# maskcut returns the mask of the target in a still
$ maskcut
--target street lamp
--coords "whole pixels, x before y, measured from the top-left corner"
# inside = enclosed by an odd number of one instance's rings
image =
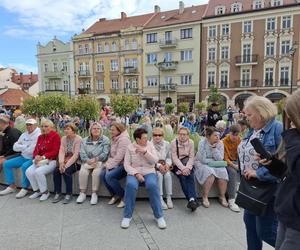
[[[294,60],[294,56],[296,51],[298,47],[298,41],[295,41],[293,44],[293,45],[289,51],[288,54],[289,52],[290,57],[292,57],[292,61],[291,74],[291,79],[290,90],[290,94],[292,94],[293,90],[293,76]]]
[[[154,65],[158,70],[158,103],[159,107],[161,103],[160,92],[161,85],[160,82],[160,74],[161,66],[156,62],[155,61]]]

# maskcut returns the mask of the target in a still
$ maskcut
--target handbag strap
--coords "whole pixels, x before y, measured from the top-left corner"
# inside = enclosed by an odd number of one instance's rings
[[[177,156],[179,160],[179,151],[178,140],[176,138],[176,142]]]

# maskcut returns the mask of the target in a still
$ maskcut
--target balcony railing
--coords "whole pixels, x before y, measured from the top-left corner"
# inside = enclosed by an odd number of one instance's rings
[[[160,91],[163,92],[175,92],[177,88],[177,84],[167,83],[163,84],[161,84],[160,87]]]
[[[82,88],[78,88],[78,94],[90,94],[91,92],[91,88],[89,87],[84,87]]]
[[[111,88],[110,91],[111,94],[119,94],[120,93],[120,89],[116,88]]]
[[[98,94],[104,93],[105,91],[105,89],[97,89],[96,92]]]
[[[289,79],[280,79],[280,86],[289,86],[290,83]]]
[[[258,62],[258,55],[256,54],[254,55],[248,55],[236,56],[236,65],[251,64],[257,64]]]
[[[63,75],[62,72],[58,71],[47,71],[49,72],[44,72],[44,77],[48,78],[57,79],[62,78]]]
[[[221,81],[220,83],[220,87],[223,88],[228,88],[228,82],[226,81]]]
[[[160,40],[159,44],[160,48],[167,48],[176,47],[177,45],[177,39],[167,39],[163,40]]]
[[[247,79],[245,80],[236,80],[234,81],[236,89],[237,88],[244,88],[253,87],[257,87],[257,82],[259,82],[255,79]]]
[[[64,90],[60,88],[48,88],[44,90],[46,91],[44,92],[63,92]]]
[[[161,71],[176,70],[177,68],[178,61],[170,61],[166,62],[162,62],[158,63],[159,68]]]
[[[138,69],[137,67],[129,66],[128,67],[124,67],[124,69],[123,74],[126,75],[133,75],[138,74]]]
[[[90,77],[91,75],[90,76],[90,71],[88,70],[79,70],[78,72],[78,76],[81,77]]]
[[[273,79],[266,79],[265,82],[265,86],[270,87],[268,86],[273,86],[274,82]]]
[[[124,94],[138,94],[138,88],[124,88]]]

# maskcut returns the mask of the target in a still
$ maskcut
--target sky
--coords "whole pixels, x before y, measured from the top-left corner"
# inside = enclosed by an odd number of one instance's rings
[[[36,45],[39,41],[43,46],[55,36],[59,39],[65,42],[69,41],[74,34],[79,34],[83,28],[86,29],[100,18],[104,17],[108,19],[119,18],[121,10],[126,12],[128,16],[153,12],[154,5],[159,5],[162,11],[178,8],[178,1],[170,0],[154,0],[152,1],[146,0],[81,0],[0,0],[0,67],[10,67],[14,68],[19,72],[28,73],[32,72],[37,73]],[[209,0],[184,0],[185,7],[193,5],[205,4]]]

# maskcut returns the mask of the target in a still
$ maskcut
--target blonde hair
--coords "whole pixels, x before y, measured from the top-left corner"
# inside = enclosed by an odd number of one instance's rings
[[[155,127],[154,129],[153,127],[152,134],[154,134],[156,132],[162,133],[163,136],[164,134],[164,130],[163,129],[159,127]]]
[[[291,120],[296,127],[299,132],[300,132],[300,90],[298,90],[288,97],[286,102],[284,110],[286,113],[289,119],[290,120]]]
[[[271,102],[268,98],[260,96],[255,96],[247,99],[245,105],[245,109],[251,108],[258,112],[262,118],[266,123],[276,116],[278,112],[277,113],[277,109],[276,105]]]
[[[188,128],[184,127],[181,127],[178,129],[178,133],[182,130],[186,131],[188,134],[189,136],[190,134],[190,130]]]

